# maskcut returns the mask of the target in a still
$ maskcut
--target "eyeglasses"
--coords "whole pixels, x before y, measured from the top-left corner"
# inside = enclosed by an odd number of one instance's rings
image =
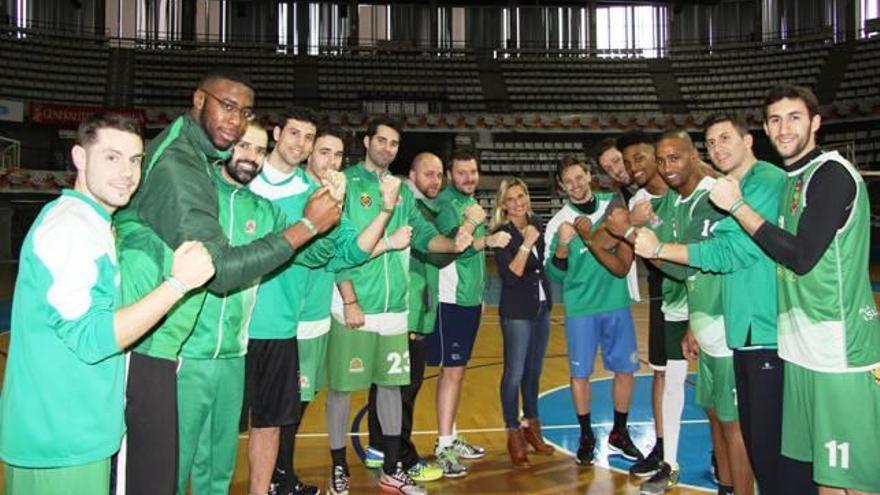
[[[238,113],[244,120],[251,121],[255,118],[255,114],[252,108],[243,108],[229,101],[221,99],[209,91],[204,88],[198,88],[204,93],[209,96],[220,104],[224,112],[229,113]]]
[[[239,141],[235,146],[245,152],[248,152],[252,150],[261,158],[265,157],[268,153],[267,147],[257,146],[245,141]]]

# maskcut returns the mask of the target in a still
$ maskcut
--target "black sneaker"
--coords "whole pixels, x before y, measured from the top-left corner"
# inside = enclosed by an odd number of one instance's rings
[[[644,478],[652,476],[660,470],[662,463],[662,453],[656,444],[647,457],[631,466],[629,472],[631,475]]]
[[[296,479],[294,484],[290,491],[285,495],[321,495],[321,490],[317,486],[309,485],[301,482],[300,480]]]
[[[670,466],[667,462],[662,462],[661,467],[651,478],[641,485],[640,490],[640,495],[661,495],[674,486],[678,484],[680,474],[678,468]]]
[[[644,459],[644,456],[634,444],[628,432],[628,429],[625,428],[621,430],[612,430],[608,438],[608,444],[609,450],[613,453],[618,454],[628,460],[635,461],[640,461]]]
[[[576,461],[578,464],[586,466],[593,465],[595,461],[595,437],[580,436],[579,445],[576,455]]]
[[[338,465],[333,467],[330,480],[328,486],[328,492],[332,495],[349,495],[349,475],[346,467]]]

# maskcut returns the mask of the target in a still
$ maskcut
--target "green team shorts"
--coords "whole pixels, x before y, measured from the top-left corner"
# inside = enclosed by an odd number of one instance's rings
[[[334,391],[345,392],[357,391],[369,388],[371,384],[386,386],[399,386],[408,385],[410,381],[410,360],[408,348],[408,332],[391,335],[380,335],[378,331],[369,330],[362,328],[352,330],[332,317],[327,353],[329,388]]]
[[[54,495],[58,494],[73,495],[89,495],[110,493],[110,458],[83,465],[55,468],[30,468],[5,465],[5,494],[10,495]]]
[[[813,464],[814,481],[820,485],[880,493],[880,400],[880,370],[842,373],[827,373],[813,371],[789,362],[785,362],[783,400],[782,453],[788,457]]]
[[[299,322],[297,333],[298,351],[299,355],[300,379],[299,385],[300,401],[309,402],[313,400],[318,392],[325,386],[326,376],[325,370],[331,317],[324,320],[309,322]]]
[[[736,399],[736,386],[732,356],[720,357],[714,357],[701,351],[699,355],[696,395],[696,401],[701,407],[714,409],[720,421],[725,422],[734,422],[739,420]]]
[[[688,320],[682,321],[664,321],[664,335],[666,351],[666,360],[685,360],[681,347],[681,343],[688,329]]]

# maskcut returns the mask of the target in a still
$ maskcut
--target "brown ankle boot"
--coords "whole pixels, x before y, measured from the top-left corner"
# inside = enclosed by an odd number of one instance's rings
[[[538,453],[544,455],[552,455],[555,449],[544,441],[542,436],[540,422],[536,419],[531,419],[525,418],[526,425],[522,429],[524,438],[534,449]]]
[[[527,455],[527,451],[526,442],[523,436],[523,431],[520,427],[516,429],[508,429],[507,432],[508,437],[507,446],[511,461],[514,467],[529,467],[530,465]]]

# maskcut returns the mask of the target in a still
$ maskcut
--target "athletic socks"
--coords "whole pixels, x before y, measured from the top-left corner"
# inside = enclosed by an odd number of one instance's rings
[[[717,494],[720,495],[733,495],[735,494],[734,487],[732,486],[725,485],[719,484]]]
[[[438,436],[437,447],[437,451],[441,451],[445,448],[452,446],[455,438],[452,434],[447,436]]]
[[[662,415],[664,438],[669,441],[664,444],[663,460],[671,465],[676,464],[682,413],[684,405],[685,383],[687,375],[688,362],[684,360],[668,360],[666,365],[664,389],[662,400]]]
[[[587,413],[582,415],[578,414],[577,416],[580,427],[580,433],[581,437],[594,438],[591,426],[591,413]]]
[[[383,435],[384,451],[383,472],[389,475],[393,474],[396,470],[399,459],[399,453],[401,442],[401,435]]]
[[[346,447],[336,449],[331,449],[331,454],[332,462],[333,466],[342,466],[347,474],[348,472],[348,468],[346,458]]]
[[[625,431],[627,426],[628,412],[620,412],[616,410],[614,412],[614,421],[613,430],[620,431]]]

